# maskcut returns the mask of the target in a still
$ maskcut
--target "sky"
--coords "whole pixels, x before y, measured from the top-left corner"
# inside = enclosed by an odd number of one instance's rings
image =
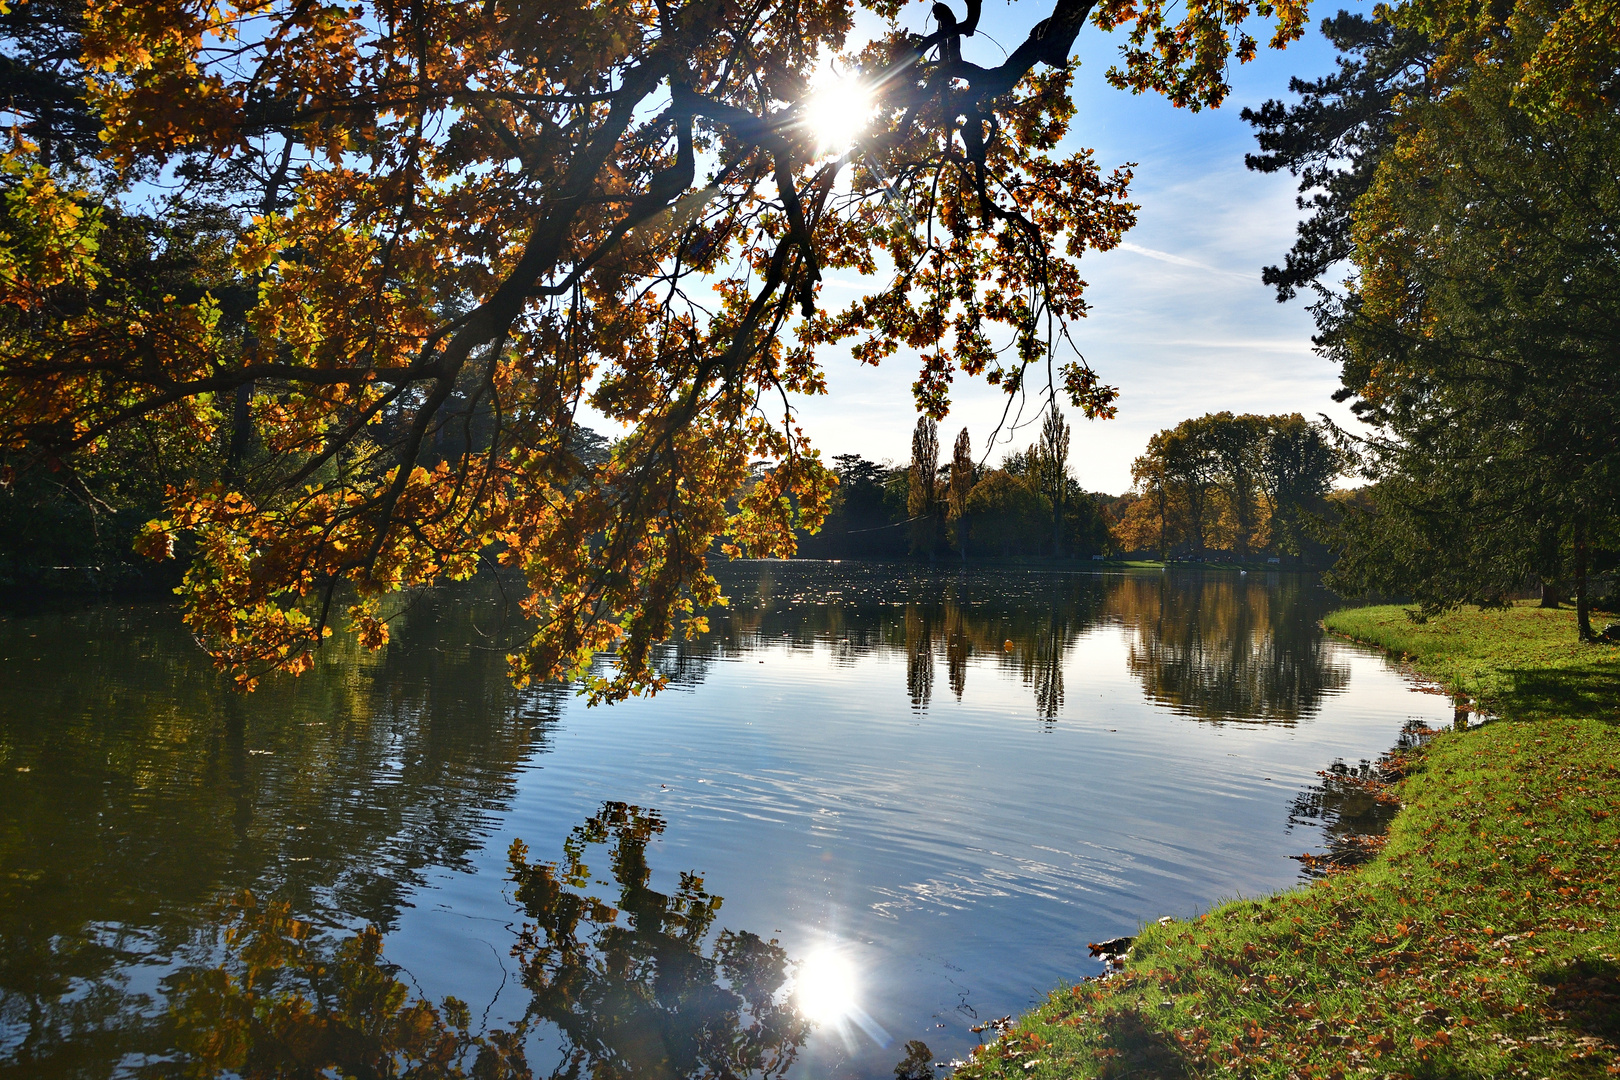
[[[1243,155],[1256,149],[1252,129],[1238,116],[1243,107],[1287,95],[1289,76],[1318,77],[1332,69],[1334,52],[1314,26],[1342,4],[1315,8],[1308,36],[1281,52],[1263,48],[1256,61],[1233,70],[1232,91],[1222,108],[1194,113],[1173,108],[1160,97],[1113,90],[1103,78],[1121,39],[1087,25],[1077,42],[1076,114],[1064,152],[1091,147],[1101,169],[1136,161],[1132,200],[1140,205],[1138,222],[1119,249],[1087,253],[1080,262],[1091,310],[1070,332],[1104,382],[1120,388],[1117,419],[1091,422],[1072,412],[1071,469],[1086,489],[1118,494],[1130,488],[1130,465],[1154,432],[1206,412],[1325,414],[1349,426],[1349,410],[1331,401],[1336,369],[1311,351],[1312,322],[1301,299],[1282,305],[1259,279],[1262,266],[1279,263],[1292,243],[1300,213],[1295,206],[1297,182],[1288,175],[1247,172]],[[830,350],[825,356],[828,395],[797,400],[801,424],[825,456],[856,452],[875,460],[907,461],[916,411],[910,388],[917,374],[914,354],[903,351],[874,370]],[[999,390],[957,374],[950,416],[941,424],[940,443],[947,448],[965,425],[981,458],[1006,402]],[[986,0],[982,29],[1010,50],[1051,7],[1043,0]],[[990,453],[990,463],[1034,441],[1039,421],[1031,404],[1024,427]],[[1000,62],[1000,49],[981,40],[981,47],[980,63]],[[924,5],[913,3],[910,23],[921,30]],[[839,290],[854,298],[856,278]]]

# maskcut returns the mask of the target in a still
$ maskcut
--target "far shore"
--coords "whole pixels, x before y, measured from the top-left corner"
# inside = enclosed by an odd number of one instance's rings
[[[1091,569],[1173,569],[1216,570],[1249,573],[1318,573],[1322,568],[1305,565],[1298,561],[1272,562],[1263,559],[1243,561],[1225,557],[1202,560],[1160,559],[1128,557],[1058,556],[992,556],[988,557],[945,555],[932,561],[922,558],[893,559],[873,558],[797,558],[786,560],[740,560],[736,561],[831,563],[865,563],[895,565],[932,566],[939,568],[966,567],[1015,568],[1072,570]]]

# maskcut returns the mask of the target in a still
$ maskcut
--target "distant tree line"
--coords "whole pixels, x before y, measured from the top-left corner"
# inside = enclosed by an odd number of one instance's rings
[[[1189,420],[1155,435],[1134,467],[1135,488],[1120,497],[1085,490],[1069,466],[1071,430],[1060,409],[1045,410],[1038,435],[1025,449],[1006,453],[995,466],[975,459],[969,431],[959,431],[944,461],[937,422],[921,416],[913,430],[911,459],[903,464],[873,461],[855,452],[833,458],[838,483],[827,520],[818,533],[799,532],[798,555],[805,558],[944,559],[1137,555],[1175,559],[1256,558],[1268,555],[1322,566],[1328,551],[1309,525],[1334,501],[1328,487],[1346,464],[1321,427],[1300,417],[1217,414]],[[140,526],[161,508],[165,486],[182,482],[173,467],[184,463],[195,476],[220,476],[230,468],[227,456],[208,446],[186,455],[133,442],[114,445],[97,461],[101,471],[79,470],[70,486],[43,473],[31,473],[0,502],[0,584],[79,588],[125,584],[140,578],[173,585],[131,549]],[[570,450],[588,471],[611,458],[611,440],[578,426]]]
[[[1307,421],[1299,414],[1265,416],[1222,412],[1188,420],[1154,435],[1133,465],[1134,489],[1108,506],[1114,543],[1123,552],[1155,553],[1160,558],[1206,559],[1217,554],[1243,562],[1260,556],[1320,566],[1327,554],[1311,525],[1329,516],[1331,484],[1348,465],[1322,425]]]
[[[924,415],[913,430],[911,461],[905,465],[873,462],[858,454],[840,454],[833,459],[839,482],[830,513],[820,533],[800,536],[799,555],[812,558],[953,558],[1023,556],[1088,557],[1113,550],[1102,509],[1110,497],[1086,491],[1069,469],[1070,427],[1055,405],[1044,413],[1039,437],[1025,450],[1008,453],[996,467],[974,461],[970,433],[964,428],[955,439],[949,460],[942,463],[938,425]]]

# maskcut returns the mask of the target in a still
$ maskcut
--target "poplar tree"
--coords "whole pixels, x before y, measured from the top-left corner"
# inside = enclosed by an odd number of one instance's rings
[[[1057,405],[1054,401],[1044,415],[1041,432],[1034,453],[1034,470],[1038,488],[1050,501],[1052,516],[1052,554],[1058,557],[1062,556],[1062,536],[1068,492],[1069,478],[1067,464],[1071,432]]]
[[[975,479],[975,466],[972,458],[971,441],[968,429],[964,427],[955,440],[950,468],[948,493],[950,514],[955,523],[959,551],[964,562],[966,561],[969,531],[967,504]]]
[[[939,526],[937,478],[939,450],[937,423],[932,417],[925,415],[918,418],[912,439],[912,455],[908,479],[907,508],[911,523],[912,548],[913,554],[927,554],[931,561],[936,556]]]

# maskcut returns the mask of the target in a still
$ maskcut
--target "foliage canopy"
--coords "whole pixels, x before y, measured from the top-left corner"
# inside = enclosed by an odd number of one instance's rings
[[[1116,541],[1126,551],[1156,549],[1164,559],[1177,551],[1202,559],[1211,549],[1227,551],[1241,561],[1260,549],[1273,548],[1279,556],[1312,556],[1308,524],[1323,513],[1330,486],[1348,464],[1320,424],[1308,422],[1299,413],[1268,416],[1223,412],[1190,419],[1155,434],[1132,467],[1136,490],[1128,497],[1116,530]]]
[[[872,364],[904,347],[921,352],[917,403],[940,418],[956,370],[1017,392],[1034,362],[1061,362],[1062,324],[1085,313],[1078,256],[1114,244],[1133,219],[1128,170],[1102,171],[1087,152],[1056,153],[1073,120],[1071,46],[1086,22],[1127,36],[1112,82],[1196,108],[1222,100],[1228,61],[1256,53],[1244,22],[1257,13],[1274,21],[1276,47],[1301,33],[1303,0],[1192,4],[1178,13],[1125,0],[1057,0],[1000,65],[963,59],[981,7],[935,5],[931,33],[906,29],[897,0],[864,0],[884,29],[871,43],[853,41],[854,0],[582,2],[366,0],[345,6],[282,0],[28,0],[60,16],[57,75],[88,82],[34,110],[8,153],[0,263],[0,443],[9,473],[81,466],[134,426],[216,454],[175,486],[140,547],[152,555],[194,551],[183,589],[192,630],[245,687],[269,669],[300,672],[341,615],[368,646],[387,641],[383,596],[499,563],[523,572],[534,635],[511,659],[517,680],[584,673],[596,652],[617,650],[615,672],[590,683],[599,700],[657,688],[650,645],[703,624],[700,611],[721,599],[706,562],[720,537],[731,553],[782,554],[824,515],[832,480],[794,422],[787,395],[824,390],[817,350],[842,341]],[[827,149],[806,121],[826,58],[838,52],[872,111],[853,146]],[[147,272],[166,252],[121,259],[107,242],[121,219],[206,240],[178,277]],[[1089,416],[1111,415],[1114,395],[1078,357],[1053,374]],[[823,306],[819,283],[833,268],[883,275],[870,294],[838,310]],[[577,452],[584,408],[625,432],[594,467]],[[86,125],[101,137],[99,156],[76,173],[46,151]],[[26,20],[9,28],[17,42],[47,33]]]
[[[1283,299],[1305,283],[1317,290],[1318,345],[1341,367],[1340,392],[1370,429],[1356,441],[1364,474],[1375,486],[1346,516],[1335,588],[1415,597],[1421,618],[1462,602],[1500,605],[1538,575],[1551,602],[1573,583],[1582,637],[1591,637],[1587,578],[1620,547],[1620,452],[1613,434],[1620,411],[1620,246],[1613,227],[1620,210],[1615,164],[1619,150],[1612,4],[1605,33],[1593,31],[1577,48],[1566,37],[1598,9],[1581,3],[1487,8],[1426,0],[1380,9],[1373,18],[1344,15],[1323,25],[1345,54],[1336,77],[1293,86],[1303,99],[1291,107],[1274,101],[1247,117],[1260,128],[1261,154],[1251,166],[1298,171],[1305,187],[1321,186],[1285,268],[1267,271]],[[1353,270],[1341,294],[1320,280],[1340,258]]]

